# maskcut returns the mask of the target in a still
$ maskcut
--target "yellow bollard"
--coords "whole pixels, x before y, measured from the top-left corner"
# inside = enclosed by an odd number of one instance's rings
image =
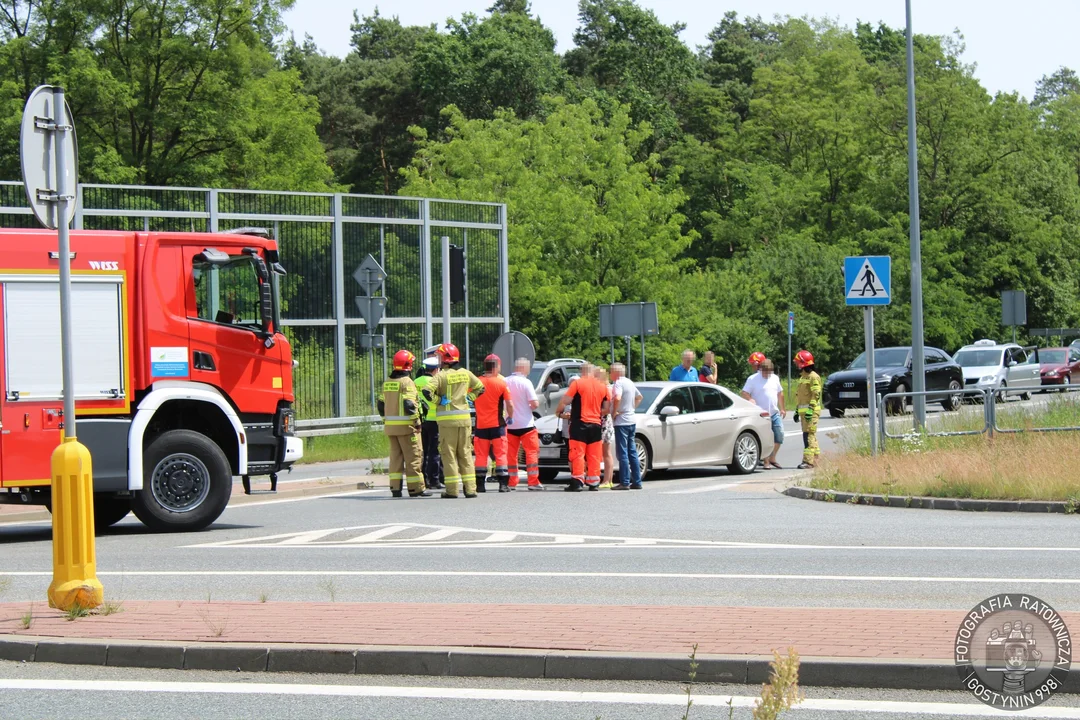
[[[88,609],[101,605],[103,601],[103,587],[96,577],[96,560],[91,457],[87,448],[73,437],[64,439],[52,454],[51,463],[52,476],[53,580],[48,590],[49,606],[65,611],[77,606]]]

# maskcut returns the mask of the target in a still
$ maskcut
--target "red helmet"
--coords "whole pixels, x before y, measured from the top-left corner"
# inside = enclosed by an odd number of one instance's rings
[[[748,363],[751,365],[759,365],[765,361],[766,357],[763,353],[759,352],[753,352],[748,359]]]
[[[393,369],[398,370],[411,371],[412,369],[415,358],[413,354],[407,350],[402,349],[396,352],[393,357]]]
[[[451,343],[445,343],[438,346],[437,354],[444,363],[449,364],[455,363],[460,361],[460,353],[457,347]]]
[[[810,365],[813,365],[815,361],[813,356],[809,351],[801,350],[795,356],[794,361],[796,365],[800,370]]]

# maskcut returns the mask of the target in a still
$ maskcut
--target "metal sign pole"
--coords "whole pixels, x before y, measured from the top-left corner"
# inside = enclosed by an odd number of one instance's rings
[[[442,236],[440,239],[441,245],[442,267],[442,322],[443,326],[442,331],[443,343],[451,343],[450,321],[451,316],[450,269],[450,240],[448,236]]]
[[[788,322],[788,341],[787,364],[787,394],[790,395],[792,382],[792,351],[794,320],[794,313],[789,311]]]
[[[867,393],[869,416],[870,451],[872,456],[876,456],[878,451],[877,424],[876,385],[876,377],[874,357],[874,319],[872,306],[866,306],[864,310],[865,349],[867,360]]]
[[[641,381],[646,382],[645,345],[646,338],[645,325],[645,304],[643,301],[640,305],[640,315],[641,333],[640,337],[641,347]]]
[[[65,94],[62,87],[53,87],[54,127],[53,134],[55,152],[57,207],[56,215],[58,230],[61,338],[62,351],[63,423],[65,438],[76,439],[76,421],[73,372],[73,342],[71,310],[70,240],[69,236],[68,207],[70,190],[67,185],[66,155],[64,151],[64,133],[70,132],[72,127],[66,112]]]
[[[924,337],[922,277],[917,144],[916,135],[915,80],[911,0],[906,0],[906,15],[907,35],[906,40],[907,70],[908,133],[909,212],[910,264],[910,300],[912,319],[912,356],[913,390],[919,394],[925,390]],[[925,427],[925,396],[916,394],[913,404],[914,430],[921,432]]]

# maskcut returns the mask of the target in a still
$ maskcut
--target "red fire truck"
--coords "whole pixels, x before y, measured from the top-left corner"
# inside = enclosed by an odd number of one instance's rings
[[[111,526],[131,511],[149,528],[160,531],[201,529],[220,517],[231,495],[234,476],[241,476],[247,489],[252,476],[269,475],[275,488],[277,473],[302,457],[302,441],[294,435],[292,354],[276,313],[275,276],[284,274],[275,241],[259,229],[240,229],[227,234],[149,232],[71,231],[71,248],[76,434],[92,453],[96,527]],[[0,502],[49,505],[51,453],[59,443],[63,424],[57,238],[53,231],[0,229]]]

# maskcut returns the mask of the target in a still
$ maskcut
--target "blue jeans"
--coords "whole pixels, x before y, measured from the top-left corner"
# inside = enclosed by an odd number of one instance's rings
[[[635,436],[636,425],[614,425],[616,445],[616,457],[619,467],[619,477],[621,485],[641,485],[641,470],[634,440]]]

